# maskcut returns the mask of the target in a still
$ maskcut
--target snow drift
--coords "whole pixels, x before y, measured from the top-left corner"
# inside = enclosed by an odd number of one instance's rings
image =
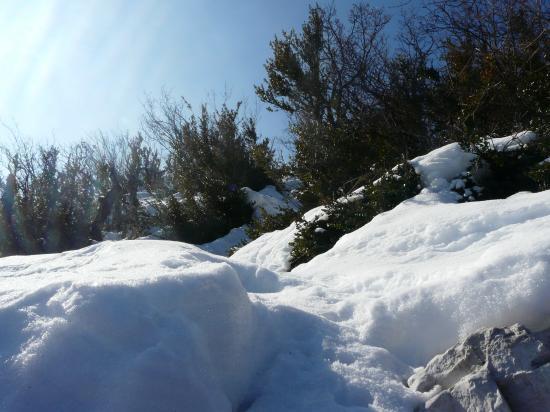
[[[274,274],[248,266],[232,264],[189,245],[160,241],[123,241],[103,243],[74,252],[30,257],[9,257],[0,260],[0,324],[2,328],[0,343],[0,410],[57,410],[228,410],[241,399],[266,351],[261,351],[263,331],[258,312],[250,301],[243,286],[253,290],[278,290],[278,284]]]

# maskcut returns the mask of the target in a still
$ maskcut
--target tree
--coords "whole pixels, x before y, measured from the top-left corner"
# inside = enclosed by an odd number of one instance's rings
[[[145,122],[145,132],[147,136],[162,145],[167,151],[167,161],[171,179],[170,186],[181,195],[181,203],[177,204],[171,201],[167,215],[187,219],[187,222],[173,222],[170,226],[178,229],[178,238],[193,243],[204,243],[223,235],[232,229],[250,221],[252,210],[240,188],[246,186],[258,190],[273,182],[275,163],[267,139],[260,139],[256,132],[254,119],[240,116],[240,102],[233,109],[224,104],[220,109],[209,112],[205,104],[198,115],[193,114],[191,108],[183,99],[181,104],[173,102],[167,95],[159,102],[149,102]],[[181,228],[188,229],[185,233]]]
[[[333,7],[324,8],[317,6],[310,8],[309,16],[300,33],[293,30],[284,33],[271,42],[273,55],[265,65],[267,77],[256,89],[258,96],[275,110],[283,110],[289,114],[291,131],[294,137],[295,154],[293,160],[294,171],[309,191],[317,194],[322,199],[333,198],[346,182],[368,172],[371,162],[381,159],[379,136],[374,133],[373,117],[378,111],[378,104],[384,79],[384,64],[387,52],[382,31],[390,19],[380,10],[364,4],[353,5],[346,26],[339,20]]]
[[[467,144],[477,137],[492,134],[504,135],[514,131],[532,128],[547,124],[549,119],[550,71],[548,60],[550,49],[549,29],[550,25],[550,6],[548,2],[532,0],[432,0],[426,4],[427,14],[422,21],[426,23],[416,29],[434,44],[434,58],[441,62],[441,74],[444,78],[443,85],[449,111],[444,128],[451,139],[463,141]]]

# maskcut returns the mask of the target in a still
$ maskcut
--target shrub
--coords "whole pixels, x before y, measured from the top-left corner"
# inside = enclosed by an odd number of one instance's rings
[[[403,201],[417,194],[421,187],[419,178],[408,163],[404,163],[387,172],[378,180],[364,187],[361,194],[340,199],[326,206],[323,215],[311,221],[307,221],[302,218],[297,222],[298,230],[294,240],[291,244],[291,267],[307,262],[316,256],[329,250],[343,235],[356,230],[369,222],[378,214],[391,209]]]
[[[268,214],[261,208],[260,216],[253,219],[246,229],[246,233],[249,238],[253,240],[261,236],[262,234],[286,228],[293,222],[300,218],[300,213],[291,208],[280,209],[279,214],[273,215]]]
[[[256,132],[254,119],[240,115],[240,102],[233,109],[224,104],[219,110],[209,111],[204,104],[198,115],[193,114],[189,105],[174,102],[166,95],[159,103],[150,102],[145,119],[146,134],[168,150],[169,186],[181,194],[181,203],[176,207],[172,201],[171,205],[178,210],[170,212],[163,218],[171,228],[180,228],[169,231],[174,239],[194,243],[205,243],[224,235],[231,229],[250,222],[253,211],[245,196],[239,189],[246,186],[256,191],[270,184],[277,184],[273,179],[277,175],[274,154],[267,139],[260,139]],[[169,220],[177,217],[177,221]],[[186,223],[180,220],[187,219]]]
[[[545,161],[550,155],[550,139],[548,135],[539,135],[538,139],[527,144],[522,144],[516,138],[510,143],[519,144],[519,147],[509,150],[500,150],[488,144],[476,145],[474,151],[478,157],[472,168],[477,169],[476,182],[484,188],[478,200],[504,198],[521,191],[537,192],[548,189],[550,179],[549,164]]]

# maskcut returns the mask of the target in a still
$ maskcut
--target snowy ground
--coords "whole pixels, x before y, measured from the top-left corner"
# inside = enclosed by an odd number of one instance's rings
[[[458,148],[450,144],[446,149],[415,160],[430,188],[341,239],[330,251],[286,273],[285,248],[294,228],[265,235],[246,246],[235,258],[223,258],[186,244],[153,240],[106,242],[77,251],[62,254],[0,258],[0,410],[12,411],[174,411],[280,411],[284,410],[327,411],[413,410],[427,397],[403,385],[415,368],[479,327],[508,325],[518,321],[534,329],[545,327],[550,315],[550,192],[516,194],[508,199],[456,204],[454,195],[446,190],[453,176],[445,173],[442,158]]]

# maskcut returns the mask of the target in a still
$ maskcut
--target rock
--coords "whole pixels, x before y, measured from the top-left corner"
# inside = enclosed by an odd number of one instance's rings
[[[546,412],[550,410],[550,364],[547,364],[531,371],[524,371],[516,373],[506,378],[500,385],[501,390],[512,410],[523,410],[531,412]]]
[[[436,356],[423,368],[418,369],[408,380],[409,387],[421,392],[442,390],[425,403],[426,410],[435,411],[550,411],[550,330],[535,334],[519,324],[504,328],[487,328],[476,332],[442,354]]]
[[[427,411],[435,412],[456,411],[471,411],[488,412],[492,411],[505,412],[509,412],[510,408],[504,399],[496,384],[485,368],[479,371],[466,376],[454,384],[451,388],[441,392],[426,402],[425,407]]]

